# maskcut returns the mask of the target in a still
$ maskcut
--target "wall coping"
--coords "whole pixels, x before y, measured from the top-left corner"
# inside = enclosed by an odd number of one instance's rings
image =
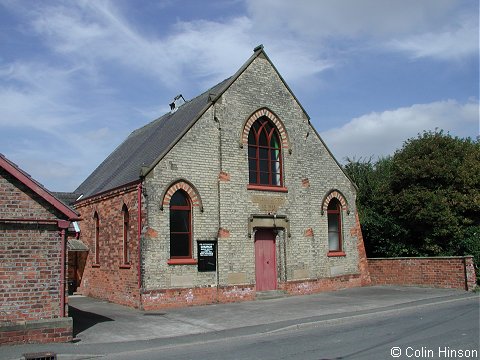
[[[373,260],[405,260],[410,259],[408,260],[415,259],[446,259],[460,259],[473,258],[473,255],[468,255],[464,256],[427,256],[423,257],[419,256],[415,257],[385,257],[371,258],[367,258],[368,261]]]
[[[64,318],[44,319],[37,320],[25,321],[13,323],[0,323],[0,332],[19,331],[38,329],[45,329],[66,328],[70,327],[73,328],[73,318],[69,317]]]

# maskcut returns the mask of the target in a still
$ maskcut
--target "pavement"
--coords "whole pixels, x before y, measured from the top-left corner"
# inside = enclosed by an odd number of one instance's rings
[[[59,354],[57,359],[81,359],[94,358],[113,351],[120,351],[124,348],[140,347],[155,343],[177,343],[185,339],[201,341],[206,338],[235,336],[276,331],[290,327],[297,327],[319,322],[363,316],[374,313],[399,310],[404,308],[420,306],[475,296],[480,299],[479,295],[459,290],[423,288],[415,287],[372,286],[308,295],[225,304],[218,304],[152,311],[143,311],[122,306],[91,298],[80,296],[69,297],[70,314],[74,319],[74,342],[67,344],[34,344],[7,346],[0,347],[0,359],[11,360],[23,359],[22,354],[49,351]]]

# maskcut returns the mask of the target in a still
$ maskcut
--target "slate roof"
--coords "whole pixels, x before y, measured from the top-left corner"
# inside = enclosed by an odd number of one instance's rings
[[[65,204],[69,206],[73,205],[80,194],[77,194],[73,192],[52,192],[52,193],[54,196]]]
[[[73,193],[81,195],[85,198],[139,180],[142,167],[151,168],[158,158],[163,157],[170,149],[211,105],[211,95],[216,96],[223,92],[230,84],[231,77],[221,82],[197,97],[184,103],[174,113],[170,112],[131,133],[126,140],[115,149]]]

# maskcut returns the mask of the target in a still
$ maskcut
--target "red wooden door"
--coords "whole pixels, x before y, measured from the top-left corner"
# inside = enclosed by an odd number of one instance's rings
[[[256,276],[256,291],[262,291],[275,290],[277,286],[276,259],[275,252],[275,233],[271,230],[266,229],[256,230],[255,237],[255,254]]]

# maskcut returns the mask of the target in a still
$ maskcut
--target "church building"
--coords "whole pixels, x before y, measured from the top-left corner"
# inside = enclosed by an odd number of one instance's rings
[[[166,307],[249,300],[265,294],[304,294],[365,285],[370,281],[355,201],[356,188],[313,127],[306,112],[264,51],[263,46],[257,46],[253,54],[235,74],[193,99],[186,101],[179,94],[171,105],[172,111],[136,130],[106,158],[75,192],[80,196],[74,206],[82,218],[80,239],[89,247],[77,291],[86,295],[146,310]]]

